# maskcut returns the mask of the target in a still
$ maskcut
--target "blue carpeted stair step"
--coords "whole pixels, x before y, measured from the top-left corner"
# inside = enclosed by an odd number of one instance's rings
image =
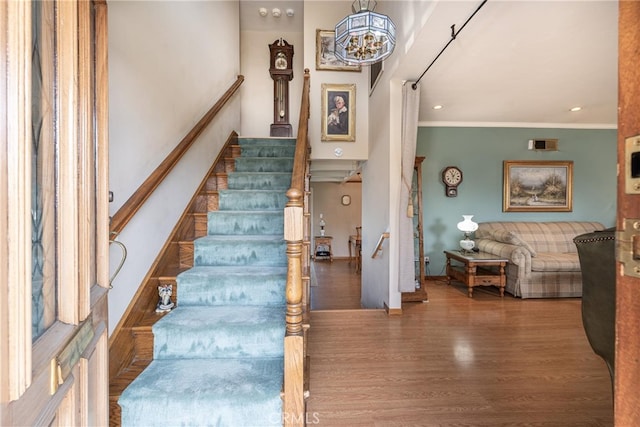
[[[258,235],[256,236],[204,236],[194,241],[194,266],[287,266],[286,243],[281,235]]]
[[[291,184],[291,172],[233,172],[228,174],[228,189],[240,189],[247,190],[251,189],[260,190],[281,190],[284,192],[290,188]]]
[[[282,210],[272,211],[214,211],[208,213],[208,235],[248,235],[271,234],[278,234],[282,235],[284,231],[284,214]]]
[[[239,157],[235,159],[235,171],[240,172],[284,172],[288,171],[291,172],[293,168],[293,159],[288,157]]]
[[[191,358],[234,358],[257,357],[276,357],[283,356],[285,327],[284,322],[285,306],[262,307],[258,306],[232,306],[198,306],[180,307],[167,315],[153,325],[154,343],[154,359],[180,358],[187,356]]]
[[[280,395],[282,384],[283,358],[253,358],[249,359],[190,359],[154,360],[145,370],[122,394],[119,401],[122,411],[122,426],[231,426],[235,427],[282,426],[282,403]]]
[[[243,145],[241,149],[241,156],[244,157],[294,157],[295,151],[295,145],[261,145]]]
[[[180,307],[184,308],[191,305],[260,305],[266,306],[281,305],[285,304],[285,291],[287,271],[287,267],[221,267],[199,266],[190,269],[178,275],[177,281],[180,292]]]
[[[282,211],[288,202],[288,198],[283,190],[219,190],[219,210],[277,210]]]

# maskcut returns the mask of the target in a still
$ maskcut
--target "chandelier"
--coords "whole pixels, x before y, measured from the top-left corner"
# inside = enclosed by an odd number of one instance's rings
[[[375,0],[355,0],[352,5],[353,14],[346,17],[335,26],[335,53],[338,58],[347,63],[367,65],[381,61],[387,57],[393,52],[396,40],[395,33],[395,24],[385,15],[373,12],[377,3]]]

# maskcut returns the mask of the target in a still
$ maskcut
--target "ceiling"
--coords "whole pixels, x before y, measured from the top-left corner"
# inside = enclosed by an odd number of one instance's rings
[[[429,10],[422,31],[413,38],[413,42],[401,64],[393,72],[394,77],[415,81],[441,52],[439,57],[422,78],[419,120],[422,125],[615,128],[617,123],[617,0],[489,0],[461,30],[462,26],[480,5],[482,1],[440,0]],[[303,4],[301,0],[264,2],[241,0],[241,25],[243,29],[278,28],[284,31],[302,31]],[[283,11],[279,20],[270,15],[275,6]],[[444,51],[445,46],[451,39],[452,24],[459,33]],[[269,12],[267,17],[261,18],[256,10],[264,6]],[[284,11],[289,8],[294,9],[294,17],[287,17]],[[391,0],[400,11],[405,6],[396,0]],[[344,1],[346,14],[349,10],[351,1]],[[345,169],[352,170],[353,162],[347,162]],[[581,107],[581,111],[571,112],[571,107]],[[434,110],[433,105],[442,105],[442,109]]]

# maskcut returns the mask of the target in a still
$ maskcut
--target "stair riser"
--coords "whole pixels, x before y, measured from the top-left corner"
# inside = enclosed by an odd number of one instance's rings
[[[249,212],[240,213],[236,212],[218,211],[208,213],[208,235],[248,235],[283,234],[284,230],[284,215],[280,211],[255,213]]]
[[[261,146],[258,145],[254,146],[242,146],[241,152],[243,157],[293,157],[295,153],[295,146]]]
[[[219,210],[279,210],[283,210],[287,203],[288,199],[284,191],[260,191],[230,190],[221,190],[219,194],[220,199],[219,206]]]
[[[291,172],[293,168],[293,159],[287,158],[241,158],[235,158],[235,171],[240,172]]]
[[[191,358],[238,358],[261,357],[278,357],[284,354],[283,342],[284,336],[284,330],[280,324],[270,329],[263,326],[258,329],[252,327],[237,328],[229,330],[222,328],[208,334],[199,334],[189,327],[177,332],[170,337],[166,337],[161,334],[155,335],[154,359],[175,359],[184,358],[186,353]],[[182,337],[188,338],[182,341]]]
[[[286,247],[286,242],[282,241],[251,241],[251,244],[244,244],[237,241],[227,241],[219,239],[202,243],[200,239],[195,241],[194,254],[194,265],[199,266],[287,266]]]
[[[238,138],[238,144],[242,147],[259,145],[266,145],[271,146],[275,145],[282,146],[296,146],[296,138],[279,138],[275,139],[265,138]]]
[[[190,359],[214,358],[279,357],[283,355],[283,346],[285,329],[283,319],[284,307],[268,309],[241,307],[232,308],[224,307],[217,308],[208,307],[200,308],[190,307],[192,313],[172,312],[153,326],[154,340],[154,359],[165,359],[184,358],[187,354]]]
[[[227,189],[239,189],[272,190],[280,190],[284,192],[290,188],[291,184],[291,173],[266,173],[234,172],[228,176]]]
[[[266,278],[250,276],[239,276],[235,275],[231,277],[216,276],[198,279],[193,278],[180,285],[183,294],[180,299],[180,307],[186,307],[190,305],[199,306],[244,305],[284,305],[285,299],[286,275]]]

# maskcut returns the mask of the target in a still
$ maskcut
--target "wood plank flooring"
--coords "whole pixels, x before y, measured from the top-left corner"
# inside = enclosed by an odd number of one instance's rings
[[[355,271],[355,261],[350,261],[347,259],[334,259],[333,263],[327,260],[312,261],[312,268],[315,272],[316,281],[312,280],[311,292],[311,310],[326,310],[359,309],[361,306],[360,302],[361,298],[361,275]],[[317,286],[313,286],[315,281]]]
[[[307,409],[307,425],[342,426],[609,426],[613,426],[613,403],[610,380],[605,363],[591,351],[582,327],[579,299],[520,300],[507,295],[501,299],[495,287],[477,287],[473,299],[468,298],[466,287],[458,283],[449,286],[440,281],[428,282],[429,303],[404,303],[402,316],[389,316],[382,310],[343,309],[359,307],[359,290],[353,290],[361,278],[344,260],[331,263],[315,262],[317,286],[312,289],[311,325],[308,352],[310,356],[310,396]]]

